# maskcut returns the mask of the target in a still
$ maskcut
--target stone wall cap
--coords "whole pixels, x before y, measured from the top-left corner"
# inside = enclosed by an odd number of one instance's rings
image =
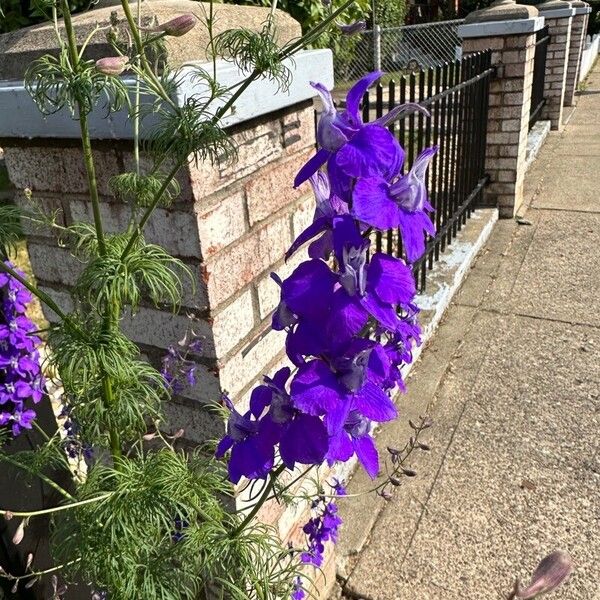
[[[561,18],[572,17],[575,13],[575,8],[572,8],[573,3],[565,0],[548,0],[536,6],[540,14],[547,18]]]
[[[543,16],[536,16],[528,19],[466,23],[458,27],[458,34],[462,39],[471,38],[478,38],[496,36],[505,36],[531,34],[543,28],[545,21]]]
[[[21,80],[29,63],[45,54],[58,55],[58,43],[52,23],[43,23],[0,35],[0,80]],[[208,33],[206,28],[200,23],[184,36],[164,38],[167,56],[166,62],[172,68],[176,68],[189,61],[207,61]],[[218,33],[242,25],[251,30],[260,32],[269,13],[270,8],[214,3],[214,34]],[[194,0],[152,0],[142,2],[141,21],[145,26],[163,23],[174,17],[188,13],[199,15],[209,8]],[[104,4],[72,17],[78,43],[82,44],[87,37],[97,26],[106,28],[110,26],[111,13],[116,13],[122,28],[126,29],[124,12],[119,6]],[[275,18],[277,42],[281,45],[301,35],[301,25],[285,12],[277,9]],[[94,60],[115,54],[107,40],[105,32],[100,31],[92,39],[86,50],[85,57]]]
[[[333,58],[330,49],[302,51],[286,62],[292,73],[292,83],[286,92],[278,90],[278,84],[267,79],[259,79],[252,83],[223,120],[225,126],[232,126],[285,108],[313,98],[316,94],[309,81],[319,81],[329,89],[333,89]],[[0,139],[15,138],[78,139],[80,134],[78,122],[72,118],[67,108],[47,116],[42,115],[21,82],[0,82]],[[119,111],[106,116],[106,110],[100,105],[88,116],[92,139],[133,140],[133,130],[126,111]],[[212,69],[212,63],[190,64],[181,68],[178,77],[179,84],[174,99],[180,107],[191,95],[206,95],[207,85],[196,76],[198,66],[207,70]],[[220,84],[229,87],[240,82],[247,74],[243,73],[233,64],[220,60],[217,64],[217,79]],[[147,138],[157,118],[150,114],[142,123],[141,138]],[[136,80],[129,78],[133,89]]]
[[[465,19],[466,24],[476,23],[529,19],[538,16],[538,10],[535,6],[517,4],[515,0],[494,0],[490,6],[479,10],[474,11],[468,14]]]
[[[576,6],[574,7],[576,16],[577,15],[584,14],[588,14],[592,12],[592,10],[591,6],[587,5],[588,6]]]

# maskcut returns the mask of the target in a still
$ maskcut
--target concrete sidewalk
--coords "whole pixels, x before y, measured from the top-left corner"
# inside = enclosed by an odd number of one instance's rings
[[[339,550],[348,557],[341,568],[344,596],[372,600],[482,600],[506,598],[516,575],[526,581],[539,559],[556,548],[570,552],[577,566],[571,581],[550,597],[565,600],[600,600],[600,192],[600,65],[596,68],[564,133],[551,135],[526,179],[527,205],[520,224],[512,220],[499,222],[433,340],[408,378],[409,393],[401,399],[403,419],[382,429],[378,444],[382,448],[408,440],[408,418],[428,413],[436,423],[427,437],[432,452],[420,454],[411,464],[419,477],[404,481],[390,502],[369,496],[342,507],[346,521]],[[359,472],[350,485],[351,493],[367,488],[370,484]],[[385,504],[365,544],[368,515]]]

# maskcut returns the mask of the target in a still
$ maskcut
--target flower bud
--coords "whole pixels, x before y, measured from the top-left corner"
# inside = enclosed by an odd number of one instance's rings
[[[356,35],[354,34],[360,33],[366,30],[366,21],[358,21],[351,24],[338,24],[338,27],[343,34],[349,36]]]
[[[96,69],[101,73],[108,76],[119,76],[127,68],[128,58],[124,56],[117,56],[115,57],[108,57],[97,60],[95,64]]]
[[[25,528],[26,524],[26,520],[23,520],[18,527],[12,539],[13,544],[17,545],[20,544],[24,537]]]
[[[523,588],[518,584],[516,597],[523,600],[529,600],[552,591],[561,585],[569,576],[573,570],[573,563],[569,554],[562,551],[555,551],[543,559],[535,570],[531,579],[529,586]]]
[[[196,26],[197,22],[197,18],[192,14],[184,14],[169,21],[157,27],[156,30],[164,33],[169,36],[179,37],[184,35]]]

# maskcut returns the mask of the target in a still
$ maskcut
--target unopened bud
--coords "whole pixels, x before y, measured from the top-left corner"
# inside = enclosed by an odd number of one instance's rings
[[[96,69],[101,73],[108,76],[118,76],[124,72],[127,66],[129,58],[123,56],[117,56],[113,57],[108,57],[97,60],[95,64]]]
[[[153,433],[149,433],[144,435],[143,438],[144,441],[149,441],[157,437],[157,433],[155,432]]]
[[[196,26],[197,22],[197,18],[192,14],[185,14],[168,21],[167,22],[152,29],[152,31],[158,32],[162,32],[169,36],[178,37],[183,36]]]
[[[184,435],[185,431],[183,428],[181,428],[171,436],[171,439],[175,440],[180,438]]]
[[[555,551],[543,559],[535,570],[531,579],[529,586],[523,588],[518,584],[516,597],[523,600],[529,600],[552,591],[559,587],[569,576],[573,570],[573,563],[569,554],[562,551]]]
[[[33,553],[29,553],[27,556],[26,563],[26,569],[29,569],[33,562],[34,555]]]
[[[422,450],[427,451],[428,451],[432,448],[427,444],[423,443],[418,443],[417,447]]]
[[[389,478],[389,482],[394,486],[396,486],[396,487],[401,485],[401,483],[400,479],[394,476],[390,476]]]
[[[17,545],[21,543],[24,537],[24,535],[26,524],[26,520],[23,520],[18,527],[12,539],[13,544]]]
[[[40,578],[39,576],[35,576],[26,583],[24,587],[26,589],[30,589]]]
[[[17,580],[14,584],[11,590],[11,594],[13,594],[13,595],[17,593],[19,584],[19,580]]]
[[[351,24],[338,24],[338,27],[344,35],[351,36],[366,30],[366,21],[358,21]]]
[[[13,514],[11,511],[5,511],[4,513],[4,517],[7,521],[12,519],[14,515]]]
[[[409,477],[414,477],[417,475],[416,471],[409,469],[402,468],[402,470],[403,474]]]

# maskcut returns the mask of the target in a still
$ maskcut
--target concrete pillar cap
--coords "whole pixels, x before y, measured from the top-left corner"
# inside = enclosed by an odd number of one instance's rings
[[[544,2],[537,5],[540,14],[548,18],[568,18],[573,16],[576,12],[576,10],[573,6],[575,2],[571,2],[563,0],[547,0]]]
[[[59,55],[59,46],[52,23],[43,23],[0,35],[0,80],[22,79],[27,66],[35,59],[46,54]],[[166,37],[164,41],[166,50],[166,62],[173,69],[190,62],[210,60],[207,54],[208,36],[206,28],[200,23],[183,37]],[[264,7],[214,3],[214,33],[218,34],[228,29],[242,26],[259,33],[271,9]],[[209,8],[196,1],[188,0],[145,0],[141,5],[141,19],[144,27],[167,22],[173,18],[186,13],[200,14]],[[77,40],[80,45],[97,26],[108,28],[111,22],[111,13],[116,13],[121,28],[126,29],[124,14],[118,3],[113,0],[102,0],[101,4],[94,9],[72,16]],[[275,18],[277,42],[281,45],[301,35],[301,25],[286,13],[277,9]],[[113,55],[114,51],[102,32],[98,32],[86,48],[85,58],[94,60]]]
[[[517,4],[515,0],[495,0],[489,7],[475,11],[467,15],[465,19],[465,23],[481,23],[495,21],[505,21],[525,19],[529,19],[538,16],[538,9],[534,6]]]

